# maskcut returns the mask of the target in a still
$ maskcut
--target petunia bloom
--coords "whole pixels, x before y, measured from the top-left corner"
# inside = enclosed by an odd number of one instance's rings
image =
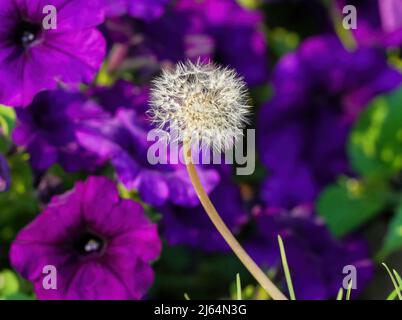
[[[281,268],[281,261],[277,238],[279,234],[283,239],[296,297],[297,300],[326,299],[334,298],[339,290],[343,285],[343,281],[346,276],[344,268],[356,269],[356,290],[352,290],[352,296],[361,292],[373,275],[374,267],[369,257],[368,246],[363,240],[355,237],[340,241],[333,238],[324,224],[315,217],[310,207],[306,206],[297,208],[290,212],[281,209],[265,208],[256,207],[253,212],[257,231],[248,242],[247,248],[251,255],[259,265],[265,268]]]
[[[134,201],[120,199],[116,186],[112,181],[101,177],[91,177],[86,181],[77,183],[72,191],[60,196],[54,197],[48,207],[29,225],[20,232],[12,245],[10,255],[13,267],[26,279],[33,282],[36,295],[40,299],[65,299],[69,300],[98,299],[141,299],[153,281],[153,272],[149,264],[160,255],[161,247],[156,226],[150,223],[141,206]],[[49,266],[57,271],[54,283],[45,281]],[[49,282],[53,285],[52,289],[48,289]]]
[[[67,171],[71,172],[82,170],[92,171],[104,161],[96,155],[82,148],[77,142],[75,135],[77,129],[87,118],[101,117],[102,113],[99,109],[96,104],[90,101],[83,95],[76,92],[61,90],[54,91],[47,91],[39,93],[27,109],[17,109],[17,124],[12,135],[13,140],[17,145],[25,147],[30,156],[30,162],[33,168],[38,171],[44,171],[54,164],[58,163]]]
[[[110,17],[114,17],[123,15],[128,14],[133,17],[142,19],[147,20],[151,20],[159,17],[163,14],[165,7],[170,0],[106,0],[106,15]]]
[[[262,191],[262,197],[269,205],[289,208],[300,203],[312,201],[320,188],[330,183],[340,174],[350,172],[347,160],[345,146],[349,130],[361,111],[376,95],[384,93],[398,87],[402,82],[402,74],[388,66],[386,58],[382,51],[370,48],[361,48],[353,52],[348,52],[334,36],[319,36],[305,40],[297,51],[284,56],[277,65],[273,75],[274,97],[261,108],[257,129],[259,149],[262,161],[270,171],[270,175]]]
[[[0,7],[0,104],[16,107],[29,105],[36,94],[47,89],[54,89],[59,82],[70,83],[91,82],[96,74],[105,56],[105,39],[95,27],[104,21],[103,0],[82,1],[78,0],[2,0]]]

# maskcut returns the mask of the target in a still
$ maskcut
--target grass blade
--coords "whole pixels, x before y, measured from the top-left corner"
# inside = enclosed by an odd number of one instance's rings
[[[237,273],[236,276],[236,280],[237,296],[237,300],[242,300],[242,294],[241,281],[239,273]]]
[[[347,291],[346,294],[346,300],[350,300],[352,287],[353,287],[353,283],[352,279],[351,279],[348,285]]]
[[[343,288],[340,288],[338,292],[336,300],[342,300],[343,298]]]
[[[386,300],[395,300],[395,299],[398,295],[397,296],[397,291],[394,289],[389,295]]]
[[[283,241],[280,235],[278,235],[278,239],[280,250],[281,258],[284,271],[287,284],[289,292],[290,298],[292,300],[296,300],[296,298],[293,287],[292,281],[288,264],[287,260],[284,246]]]
[[[402,288],[402,281],[401,277],[398,272],[394,269],[393,268],[393,273],[395,277],[396,281],[397,279],[399,289],[400,289],[401,292]]]
[[[398,281],[400,292],[402,289],[402,281],[401,277],[397,271],[395,270],[393,270],[393,272],[397,281]],[[398,295],[397,291],[395,288],[389,295],[386,300],[395,300],[395,299]]]
[[[400,291],[400,289],[393,275],[388,267],[385,263],[382,263],[383,267],[384,266],[388,273],[395,288],[396,293],[399,298],[399,300],[402,300],[402,295]]]

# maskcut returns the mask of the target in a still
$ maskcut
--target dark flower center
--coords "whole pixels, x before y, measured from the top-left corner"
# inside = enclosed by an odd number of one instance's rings
[[[105,247],[105,240],[91,232],[84,232],[73,244],[73,246],[76,252],[77,252],[81,255],[85,256],[102,253]]]
[[[26,48],[33,44],[39,38],[41,30],[41,25],[37,23],[34,23],[26,21],[22,21],[16,29],[14,33],[14,39],[15,43],[19,44]]]

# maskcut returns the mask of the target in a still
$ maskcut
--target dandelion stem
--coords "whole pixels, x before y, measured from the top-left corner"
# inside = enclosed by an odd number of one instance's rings
[[[274,284],[258,266],[247,253],[233,235],[221,218],[210,199],[205,191],[203,186],[196,171],[196,169],[192,160],[190,144],[189,142],[184,142],[184,154],[188,173],[195,190],[201,203],[213,224],[239,259],[256,280],[267,292],[274,300],[288,300],[284,295]]]

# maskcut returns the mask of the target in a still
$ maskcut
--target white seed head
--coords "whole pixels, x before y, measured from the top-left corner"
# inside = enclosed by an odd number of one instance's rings
[[[149,113],[154,124],[162,130],[171,131],[173,126],[178,130],[173,139],[182,142],[187,140],[199,144],[203,147],[212,147],[219,150],[229,149],[243,134],[243,130],[250,110],[245,82],[237,74],[234,70],[220,67],[211,63],[195,63],[189,62],[177,64],[173,70],[163,70],[161,75],[153,81],[153,87],[151,91],[150,105],[151,107]]]

